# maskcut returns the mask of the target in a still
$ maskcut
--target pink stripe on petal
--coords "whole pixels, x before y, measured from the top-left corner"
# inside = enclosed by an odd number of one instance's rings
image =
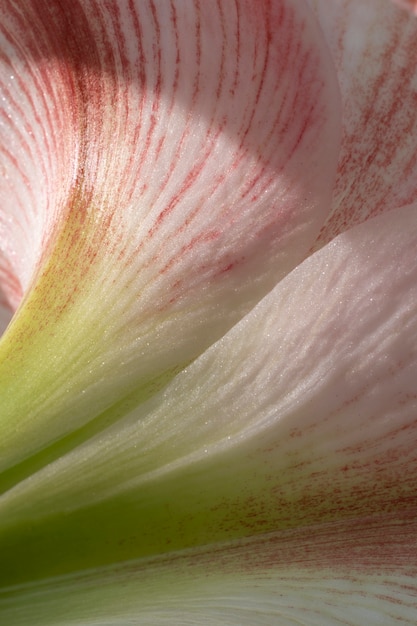
[[[74,572],[64,576],[55,575],[45,580],[4,588],[0,597],[0,614],[5,623],[21,626],[31,623],[56,626],[60,624],[91,625],[100,623],[135,624],[173,624],[247,625],[296,624],[302,626],[320,626],[376,624],[414,624],[417,607],[417,592],[415,555],[416,545],[416,510],[412,509],[401,517],[383,515],[256,536],[249,539],[202,546],[194,549],[143,559],[125,561],[115,565]]]
[[[41,14],[31,11],[32,3],[26,2],[19,8],[16,4],[6,0],[0,6],[0,166],[1,170],[0,187],[0,249],[25,292],[35,275],[58,219],[63,217],[67,194],[74,181],[77,162],[77,132],[73,113],[78,106],[71,88],[71,73],[56,60],[52,61],[47,32]],[[13,307],[17,306],[20,298],[13,301]],[[40,10],[43,3],[37,3]]]
[[[343,113],[343,135],[332,211],[322,230],[315,247],[321,246],[339,233],[377,214],[416,201],[417,195],[417,20],[388,1],[370,0],[365,3],[361,0],[343,1],[311,0],[310,3],[316,12],[335,61],[342,95]]]
[[[0,388],[7,385],[11,399],[4,411],[9,424],[22,420],[20,430],[3,426],[4,464],[11,463],[86,423],[136,389],[162,375],[168,376],[198,355],[232,325],[308,252],[329,209],[339,137],[339,108],[337,87],[328,51],[308,7],[293,0],[217,2],[94,2],[59,3],[27,1],[23,13],[10,4],[3,28],[11,41],[27,22],[18,46],[20,69],[28,74],[27,87],[13,90],[13,97],[31,121],[35,114],[28,94],[39,100],[41,122],[36,140],[26,148],[26,134],[11,126],[19,148],[11,173],[14,186],[7,215],[14,215],[19,225],[6,236],[12,243],[28,236],[36,222],[37,236],[20,274],[38,277],[2,346],[8,372],[0,372]],[[29,197],[29,211],[15,181],[23,175],[27,178],[23,188]],[[11,444],[18,432],[24,433],[25,443]],[[28,374],[36,366],[36,380]]]
[[[87,567],[110,561],[100,546],[110,547],[115,561],[283,529],[336,521],[390,515],[402,520],[406,510],[416,507],[417,495],[417,396],[416,392],[417,352],[417,204],[381,215],[343,234],[309,258],[286,277],[245,318],[158,393],[109,428],[10,489],[0,500],[0,517],[6,531],[4,544],[12,561],[17,544],[31,552],[34,563],[43,552],[52,555],[44,570],[56,565],[57,542],[78,543],[71,554]],[[24,530],[25,518],[32,521],[31,531]],[[125,536],[133,537],[129,543],[121,541]],[[95,530],[100,519],[100,534]]]

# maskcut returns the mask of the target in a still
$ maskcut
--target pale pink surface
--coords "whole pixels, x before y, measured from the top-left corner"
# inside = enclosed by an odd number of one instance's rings
[[[332,211],[321,231],[316,247],[323,245],[338,233],[375,215],[412,202],[417,198],[417,43],[415,18],[390,2],[378,0],[332,0],[309,0],[319,20],[336,66],[342,97],[343,134]]]
[[[417,1],[415,0],[394,0],[395,3],[400,6],[408,10],[417,15]]]

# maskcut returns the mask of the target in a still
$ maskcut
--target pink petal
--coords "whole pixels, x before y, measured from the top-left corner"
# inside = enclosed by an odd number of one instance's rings
[[[328,52],[307,6],[293,0],[221,2],[56,2],[32,0],[20,11],[12,1],[2,4],[1,35],[4,41],[2,85],[7,103],[3,108],[3,150],[8,176],[0,193],[5,199],[3,249],[26,293],[25,301],[2,343],[0,393],[7,389],[0,457],[4,467],[49,444],[123,400],[107,420],[153,391],[221,335],[305,255],[329,209],[338,143],[339,110],[337,88]]]
[[[331,49],[337,68],[343,103],[343,136],[332,212],[322,230],[316,247],[322,245],[344,230],[384,211],[413,202],[417,199],[417,20],[389,2],[353,0],[347,2],[343,0],[311,0]]]
[[[78,161],[79,134],[73,72],[58,59],[51,59],[54,34],[48,31],[48,22],[41,26],[43,2],[25,2],[18,8],[15,3],[5,0],[0,8],[0,250],[6,273],[2,273],[0,283],[15,310],[27,290],[45,255],[49,240],[60,219],[65,219],[65,207],[75,181]],[[38,15],[32,14],[36,6]]]
[[[395,3],[417,15],[417,0],[393,0]]]
[[[3,255],[0,252],[0,334],[2,334],[7,327],[12,317],[14,309],[21,297],[21,286],[12,270],[11,270],[10,265]]]

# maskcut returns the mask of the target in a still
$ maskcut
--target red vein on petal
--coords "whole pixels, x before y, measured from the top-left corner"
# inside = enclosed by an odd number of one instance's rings
[[[336,10],[331,33],[327,33],[331,41],[333,54],[337,62],[344,103],[344,133],[334,196],[334,210],[321,230],[316,246],[320,247],[341,232],[378,214],[414,202],[417,196],[416,178],[417,164],[417,150],[415,144],[417,124],[417,95],[415,87],[417,83],[417,23],[413,18],[386,3],[371,2],[364,14],[365,19],[360,30],[362,3],[355,1],[348,5],[341,4]],[[327,13],[327,4],[318,1],[319,12]],[[334,30],[338,37],[332,42]],[[359,38],[354,37],[353,32],[359,32]],[[359,58],[357,49],[362,50]]]
[[[52,214],[47,215],[57,229],[42,276],[12,330],[29,355],[38,341],[52,353],[59,327],[67,342],[76,344],[65,351],[71,361],[50,379],[47,361],[38,376],[48,378],[48,395],[23,413],[31,417],[38,409],[47,417],[46,404],[59,396],[64,384],[68,393],[63,402],[72,417],[62,422],[67,429],[74,416],[82,422],[88,396],[69,392],[72,388],[88,392],[95,372],[101,377],[117,357],[116,375],[90,416],[93,420],[144,380],[160,374],[152,363],[148,373],[146,346],[138,347],[173,301],[182,303],[168,321],[199,318],[189,335],[177,327],[165,345],[173,350],[164,362],[167,369],[188,361],[200,351],[191,335],[203,325],[212,329],[201,334],[204,345],[215,339],[292,265],[298,245],[287,245],[287,236],[294,236],[301,248],[317,227],[328,200],[327,180],[319,188],[310,171],[308,186],[313,188],[314,201],[305,206],[304,181],[283,168],[310,111],[299,108],[300,119],[291,117],[290,106],[300,88],[292,75],[284,73],[286,59],[277,67],[274,61],[288,48],[297,59],[296,72],[304,76],[301,49],[316,50],[323,65],[311,65],[312,81],[305,88],[307,97],[314,97],[324,84],[326,97],[320,94],[323,108],[334,91],[320,34],[309,23],[307,35],[301,4],[242,1],[236,4],[131,2],[114,10],[107,3],[57,4],[28,2],[34,13],[41,7],[49,29],[57,23],[52,41],[45,49],[33,51],[35,61],[47,60],[44,69],[62,89],[64,106],[73,92],[77,101],[66,134],[76,137],[73,144],[57,135],[57,173],[47,183],[65,189],[51,198]],[[310,145],[302,145],[304,157],[316,166],[324,153],[327,177],[330,158],[311,130]],[[140,36],[136,53],[129,52],[129,68],[123,66],[130,36]],[[337,128],[329,108],[327,121],[318,119],[321,132]],[[217,46],[214,67],[210,47],[210,25],[215,31]],[[74,171],[68,186],[64,157],[72,153],[71,162]],[[276,111],[289,90],[283,125]],[[16,356],[15,370],[26,367],[22,355]],[[126,33],[121,43],[111,40],[121,29]],[[263,191],[280,200],[261,202]],[[100,323],[95,319],[98,293],[100,301]],[[124,356],[116,355],[112,343],[115,339]],[[245,261],[247,272],[231,272]],[[85,408],[70,408],[73,398]],[[185,348],[172,345],[184,337]],[[66,358],[57,345],[60,364]],[[141,83],[125,83],[128,75]],[[231,84],[236,91],[232,99],[228,91]],[[259,206],[245,201],[260,198]],[[230,11],[232,28],[225,21]],[[294,119],[296,129],[286,128]],[[253,283],[260,291],[252,295]],[[205,306],[216,315],[206,315]],[[236,36],[237,23],[242,31]]]

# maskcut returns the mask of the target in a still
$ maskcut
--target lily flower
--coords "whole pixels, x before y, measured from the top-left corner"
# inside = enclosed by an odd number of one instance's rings
[[[414,624],[417,607],[417,25],[413,12],[382,0],[209,0],[1,0],[0,9],[0,308],[4,331],[0,343],[0,622],[8,626],[139,625]]]

